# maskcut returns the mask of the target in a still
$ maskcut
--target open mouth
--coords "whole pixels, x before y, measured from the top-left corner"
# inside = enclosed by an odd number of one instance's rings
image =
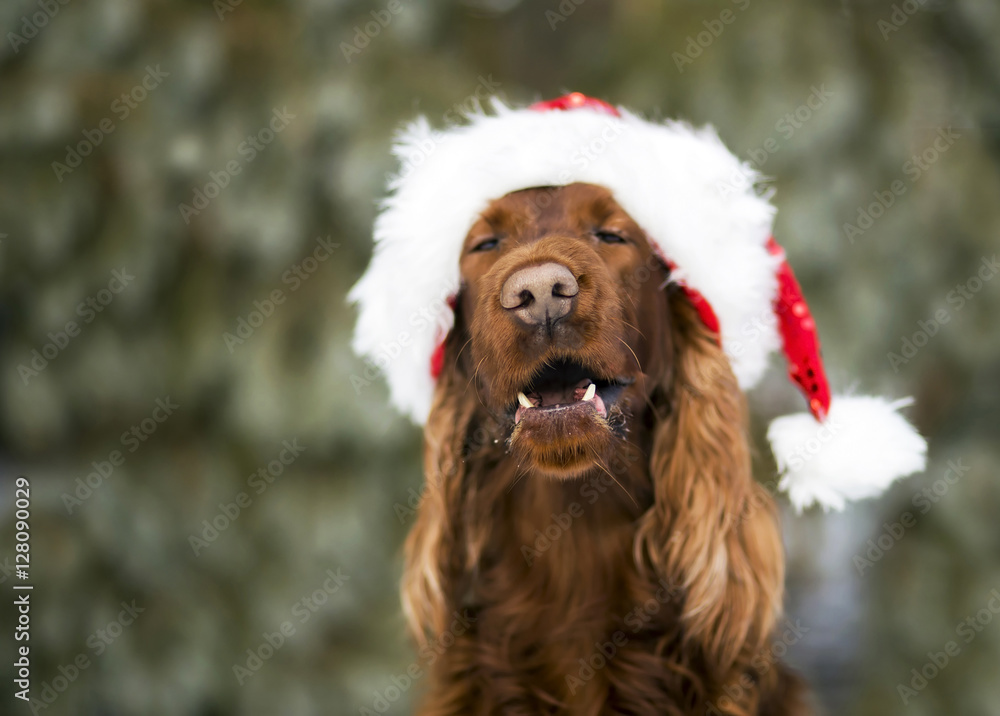
[[[570,360],[561,360],[545,365],[518,394],[514,420],[516,425],[527,416],[533,418],[545,418],[558,411],[579,410],[594,410],[599,417],[607,418],[609,408],[617,401],[625,387],[630,381],[623,379],[604,379],[592,375],[585,366]]]

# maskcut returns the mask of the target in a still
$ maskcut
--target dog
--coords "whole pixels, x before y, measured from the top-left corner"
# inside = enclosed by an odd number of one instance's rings
[[[419,713],[423,716],[526,714],[727,714],[781,716],[811,714],[806,687],[771,651],[782,612],[784,561],[774,500],[752,477],[746,401],[716,334],[708,329],[648,237],[608,189],[591,183],[517,190],[493,200],[467,232],[459,259],[460,288],[453,302],[455,322],[445,341],[425,432],[425,491],[405,547],[403,608],[429,669]]]
[[[421,715],[578,714],[808,714],[812,708],[804,683],[779,661],[791,630],[782,625],[783,555],[773,500],[752,478],[744,391],[760,383],[772,352],[780,351],[809,411],[775,417],[766,431],[783,491],[796,512],[817,505],[837,511],[853,500],[875,497],[900,477],[925,469],[927,442],[899,411],[913,401],[833,392],[825,373],[816,323],[772,225],[775,211],[761,177],[727,149],[715,131],[673,120],[655,121],[575,92],[518,109],[494,98],[490,108],[438,131],[422,116],[399,130],[392,148],[400,162],[374,224],[372,262],[348,296],[360,309],[352,346],[388,382],[390,402],[425,429],[425,492],[405,548],[403,607],[428,672]]]

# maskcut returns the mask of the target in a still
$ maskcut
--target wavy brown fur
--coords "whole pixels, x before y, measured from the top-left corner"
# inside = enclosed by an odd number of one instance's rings
[[[426,716],[516,714],[770,714],[806,714],[802,687],[790,672],[763,659],[781,610],[784,560],[771,496],[752,480],[744,400],[724,354],[680,292],[660,289],[667,275],[638,229],[603,189],[574,184],[566,189],[529,190],[505,197],[469,235],[470,245],[485,231],[499,231],[509,243],[497,257],[463,257],[464,286],[425,434],[426,492],[407,543],[403,593],[405,611],[430,673],[420,714]],[[561,435],[547,435],[545,441],[519,437],[504,407],[538,362],[573,353],[605,371],[630,371],[637,379],[599,427],[584,425],[594,439],[565,445],[588,451],[588,469],[574,478],[545,473],[533,459],[565,441]],[[585,337],[572,352],[558,345],[526,348],[492,299],[503,277],[520,265],[558,259],[581,278],[575,317],[566,330]],[[635,248],[597,246],[575,237],[596,217],[614,216]]]

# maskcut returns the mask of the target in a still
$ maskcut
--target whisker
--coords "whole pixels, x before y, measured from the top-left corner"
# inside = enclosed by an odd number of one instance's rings
[[[622,323],[626,326],[633,329],[637,332],[639,336],[645,339],[645,336],[641,330],[636,326],[622,319]]]
[[[629,351],[633,356],[640,371],[643,369],[640,362],[636,355],[632,349],[624,340],[618,337],[617,338]]]
[[[515,479],[507,489],[504,494],[508,494],[516,485],[527,473],[527,467],[519,475],[515,474]]]
[[[461,354],[467,346],[471,343],[472,339],[471,336],[462,347],[456,356],[455,364],[457,367],[458,361],[459,357],[460,359]]]
[[[472,376],[467,384],[466,389],[471,385],[473,381],[475,381],[478,375],[478,372],[482,364],[485,360],[487,356],[483,356],[477,365],[475,370]]]
[[[485,360],[487,356],[483,356],[477,365],[472,377],[470,379],[466,386],[466,390],[476,379],[478,375],[478,372],[482,364]],[[487,407],[484,402],[479,391],[478,381],[475,386],[475,390],[477,398],[481,406],[485,408]]]
[[[595,453],[592,454],[596,465],[608,475],[623,491],[630,499],[637,508],[639,508],[638,503],[628,490],[624,487],[603,463]]]
[[[485,360],[487,356],[484,355],[479,362],[476,367],[474,371],[474,373],[470,381],[475,379],[478,375],[478,371],[480,370],[482,364]]]

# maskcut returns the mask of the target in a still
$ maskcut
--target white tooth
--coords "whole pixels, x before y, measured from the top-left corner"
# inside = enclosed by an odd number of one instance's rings
[[[589,401],[593,399],[596,393],[596,384],[591,383],[588,387],[582,401]]]
[[[525,408],[533,408],[535,407],[531,401],[527,398],[523,392],[518,392],[518,403]]]

